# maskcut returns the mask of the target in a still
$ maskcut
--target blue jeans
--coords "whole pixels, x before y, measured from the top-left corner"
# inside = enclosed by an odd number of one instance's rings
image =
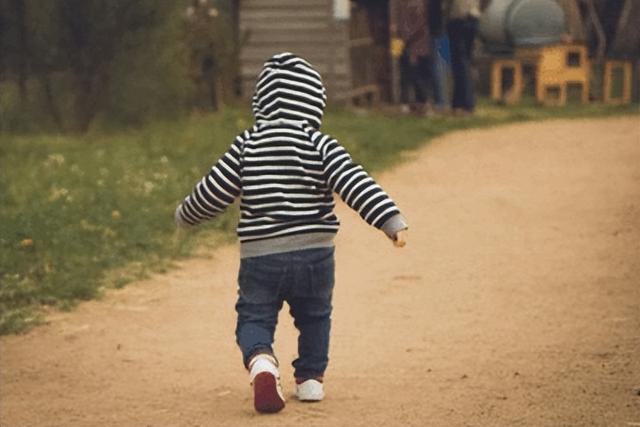
[[[401,73],[401,102],[407,104],[413,101],[419,104],[423,104],[427,102],[430,90],[435,95],[433,83],[433,58],[430,54],[416,58],[416,63],[412,64],[408,54],[403,54],[400,59]],[[410,97],[411,93],[413,93],[413,98]]]
[[[445,37],[440,37],[438,38],[434,38],[432,46],[433,50],[431,65],[432,69],[431,73],[433,86],[434,102],[436,109],[441,110],[445,110],[448,104],[447,85],[447,75],[448,65],[443,55],[443,50],[448,50],[448,39]]]
[[[478,19],[469,17],[465,19],[459,19],[451,20],[448,25],[448,32],[450,44],[451,63],[454,87],[452,105],[453,109],[462,109],[473,113],[475,106],[475,98],[472,74],[472,62],[474,43],[475,38],[478,31]]]
[[[298,347],[298,357],[293,363],[295,377],[303,379],[322,376],[328,364],[328,355],[334,281],[334,247],[295,251],[248,258],[242,258],[240,266],[238,299],[236,305],[238,316],[236,332],[236,340],[242,352],[245,367],[253,355],[260,353],[273,354],[272,346],[279,312],[285,300],[288,303],[295,327],[299,330]]]

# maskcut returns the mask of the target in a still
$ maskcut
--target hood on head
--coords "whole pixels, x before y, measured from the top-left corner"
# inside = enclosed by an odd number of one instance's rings
[[[326,92],[320,75],[309,62],[289,52],[272,56],[265,64],[258,78],[252,104],[253,113],[256,121],[273,121],[282,119],[307,122],[316,129],[320,128],[323,114],[326,103]]]

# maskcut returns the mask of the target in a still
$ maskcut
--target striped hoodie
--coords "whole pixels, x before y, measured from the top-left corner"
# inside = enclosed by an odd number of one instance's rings
[[[290,53],[281,53],[267,60],[258,78],[252,105],[255,121],[254,126],[238,135],[229,148],[176,209],[175,220],[179,226],[189,226],[216,217],[239,196],[241,213],[237,230],[243,258],[304,249],[333,246],[333,239],[340,225],[334,211],[333,192],[337,194],[369,224],[382,230],[390,237],[407,226],[396,205],[362,167],[354,163],[345,149],[333,138],[319,131],[326,102],[326,93],[320,76],[307,61]]]

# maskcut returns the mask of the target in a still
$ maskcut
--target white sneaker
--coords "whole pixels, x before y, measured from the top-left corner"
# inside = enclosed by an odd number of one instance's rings
[[[314,379],[309,379],[301,383],[296,385],[296,394],[297,398],[301,401],[307,401],[311,402],[316,401],[321,401],[324,397],[324,390],[323,383]]]
[[[280,382],[280,377],[277,366],[277,361],[273,356],[266,354],[259,354],[252,358],[249,364],[250,376],[250,380],[253,387],[254,397],[254,406],[257,412],[270,413],[278,412],[283,409],[285,405],[285,401]]]

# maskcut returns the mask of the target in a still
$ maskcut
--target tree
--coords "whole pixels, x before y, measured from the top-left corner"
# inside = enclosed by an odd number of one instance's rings
[[[105,0],[100,1],[74,0],[57,0],[60,28],[60,47],[66,58],[71,76],[74,99],[74,116],[76,120],[76,129],[85,132],[98,112],[106,106],[112,75],[112,69],[115,59],[144,41],[144,36],[161,23],[163,9],[155,1]]]
[[[1,129],[43,127],[86,132],[97,119],[107,123],[137,124],[154,117],[174,115],[186,110],[193,101],[194,87],[197,82],[193,72],[192,62],[197,56],[199,79],[205,81],[212,104],[217,105],[222,94],[216,90],[219,85],[232,86],[237,48],[230,18],[230,0],[198,0],[196,4],[209,4],[207,19],[194,28],[185,17],[185,10],[192,0],[174,1],[138,0],[0,0],[0,83],[12,90],[0,90],[0,107],[4,108],[2,120],[10,116],[11,125],[0,124]],[[6,114],[8,104],[11,114]]]
[[[21,0],[3,0],[0,4],[0,37],[2,57],[4,58],[3,68],[16,78],[19,90],[21,107],[27,104],[28,53],[29,53],[26,8],[25,3]]]

